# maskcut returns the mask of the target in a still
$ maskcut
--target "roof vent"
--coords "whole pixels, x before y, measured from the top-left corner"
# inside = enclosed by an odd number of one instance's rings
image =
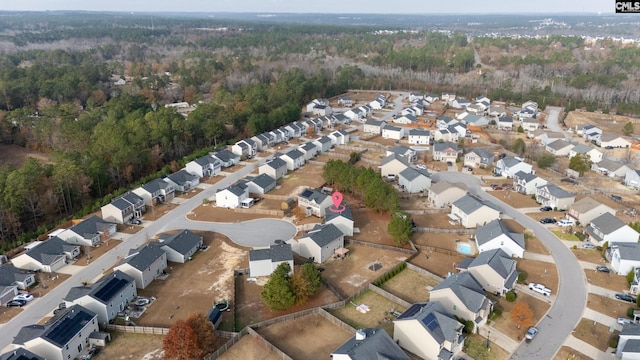
[[[366,339],[366,333],[362,330],[358,330],[356,331],[355,340],[358,341],[362,341]]]

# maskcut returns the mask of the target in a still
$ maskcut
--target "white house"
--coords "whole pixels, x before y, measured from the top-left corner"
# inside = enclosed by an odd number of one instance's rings
[[[298,151],[299,149],[304,155],[305,161],[311,160],[315,157],[317,153],[317,149],[316,145],[311,142],[306,142],[298,147]]]
[[[216,201],[216,207],[221,207],[233,209],[234,208],[240,207],[243,201],[249,198],[249,194],[248,187],[244,183],[238,182],[238,183],[231,185],[228,187],[223,189],[219,189],[216,193],[215,197]]]
[[[512,157],[505,157],[502,159],[498,160],[494,169],[494,175],[512,178],[517,172],[521,171],[525,173],[532,173],[533,169],[532,165],[525,162]]]
[[[475,238],[476,245],[480,253],[491,250],[500,249],[512,257],[522,258],[525,250],[525,244],[524,235],[510,231],[502,221],[498,219],[496,219],[483,226],[478,227],[476,231]]]
[[[626,275],[635,268],[640,267],[640,244],[636,242],[614,242],[610,243],[606,251],[606,258],[610,262],[612,270],[619,275]]]
[[[603,132],[602,129],[599,128],[593,125],[585,125],[582,129],[582,136],[585,140],[590,141],[597,141],[601,136]]]
[[[306,189],[298,195],[298,206],[310,212],[310,214],[314,215],[317,217],[324,217],[326,214],[326,208],[330,206],[333,202],[330,196],[324,194],[317,190]]]
[[[430,188],[431,184],[431,180],[430,175],[426,169],[418,169],[407,167],[398,174],[398,185],[405,191],[409,193],[417,193],[426,191]]]
[[[334,255],[335,251],[344,247],[344,234],[338,227],[332,224],[318,224],[303,237],[299,241],[299,255],[305,258],[310,259],[317,263],[323,263]]]
[[[456,129],[451,127],[446,127],[448,128],[441,128],[437,129],[432,132],[434,142],[444,141],[445,142],[457,142],[459,138],[459,134]]]
[[[188,172],[201,178],[209,176],[214,176],[221,171],[222,163],[218,160],[209,154],[204,156],[197,158],[192,161],[188,162],[185,166],[185,168]]]
[[[382,137],[386,139],[390,139],[399,140],[403,139],[405,136],[405,129],[400,127],[390,126],[385,126],[382,130]]]
[[[583,225],[589,224],[592,220],[605,213],[609,213],[615,216],[616,211],[608,206],[589,197],[585,197],[578,201],[577,201],[570,206],[567,211],[567,215]]]
[[[408,356],[383,329],[369,328],[356,330],[356,334],[331,353],[330,358],[333,360],[359,360],[372,359],[376,357],[381,357],[385,359],[402,360],[411,360]]]
[[[460,222],[460,224],[466,228],[470,228],[483,225],[499,218],[500,212],[498,209],[494,208],[492,204],[483,202],[483,201],[469,194],[457,200],[451,204],[451,218]]]
[[[575,146],[574,144],[562,139],[557,140],[552,142],[546,145],[545,149],[554,156],[559,157],[564,157],[569,155],[571,149]]]
[[[241,157],[245,157],[250,158],[257,154],[257,146],[256,142],[251,139],[247,138],[239,141],[234,144],[231,148],[231,152]]]
[[[630,170],[632,171],[627,171],[623,183],[627,186],[628,186],[632,187],[636,189],[640,189],[640,170]]]
[[[35,274],[19,269],[13,265],[8,263],[4,264],[0,265],[0,306],[3,306],[14,298],[19,293],[18,290],[30,290],[30,288],[35,282]]]
[[[332,224],[336,226],[346,236],[353,236],[354,230],[354,222],[352,213],[349,206],[343,204],[343,208],[339,209],[343,211],[331,211],[331,208],[327,211],[324,223],[327,224]]]
[[[430,145],[431,133],[429,130],[415,129],[410,129],[409,132],[408,136],[408,140],[409,144],[424,145]]]
[[[529,117],[524,117],[526,118],[521,119],[521,125],[524,131],[528,132],[532,132],[538,129],[540,125],[538,119]]]
[[[569,206],[575,202],[575,194],[568,192],[553,184],[546,184],[538,187],[536,191],[536,195],[535,197],[537,202],[545,206],[549,206],[555,209],[562,210],[566,210]]]
[[[323,153],[327,151],[331,148],[332,144],[331,143],[331,139],[327,136],[323,136],[316,139],[312,142],[317,148],[318,153]]]
[[[305,158],[303,153],[297,149],[293,149],[278,157],[285,161],[287,165],[287,169],[292,171],[297,169],[301,167],[305,164]]]
[[[386,122],[382,121],[374,120],[366,120],[363,127],[363,132],[365,133],[380,134],[382,133],[382,129],[386,126]]]
[[[137,249],[131,249],[128,254],[120,264],[114,267],[114,271],[119,270],[134,278],[136,283],[136,287],[142,289],[146,288],[153,280],[162,275],[167,266],[167,254],[159,247],[157,243],[149,243]]]
[[[54,272],[66,265],[66,261],[76,258],[80,255],[80,245],[69,244],[56,236],[44,241],[39,241],[24,252],[11,259],[12,264],[16,267],[24,270],[48,272],[49,273]]]
[[[452,184],[445,181],[439,181],[431,186],[428,191],[428,196],[427,201],[430,206],[438,208],[442,208],[449,205],[465,196],[467,193],[467,187],[463,184]]]
[[[354,108],[356,109],[350,109],[345,112],[344,115],[352,121],[360,121],[363,117],[364,119],[365,115],[359,108]]]
[[[108,239],[116,233],[116,225],[104,221],[96,215],[89,216],[89,218],[82,220],[69,228],[57,234],[59,238],[70,244],[84,246],[90,246],[94,247],[100,244],[103,239]]]
[[[401,124],[405,125],[410,124],[415,124],[417,123],[416,116],[412,114],[406,114],[397,117],[393,119],[393,122],[397,124]]]
[[[627,148],[631,146],[631,142],[630,142],[623,137],[619,135],[604,133],[596,141],[597,145],[603,148]]]
[[[627,225],[615,216],[608,212],[606,212],[594,219],[584,228],[591,242],[599,246],[601,246],[608,242],[610,244],[615,242],[620,243],[625,242],[638,243],[639,234],[634,229]]]
[[[513,119],[508,117],[499,117],[497,123],[498,129],[506,131],[512,131],[513,129]]]
[[[385,107],[387,103],[387,99],[385,95],[379,94],[374,100],[369,103],[370,107],[375,110],[379,110]]]
[[[273,159],[268,161],[264,164],[259,166],[258,170],[260,175],[265,174],[277,180],[281,178],[286,175],[288,170],[288,163],[279,157]],[[317,148],[313,145],[314,149]]]
[[[547,180],[546,180],[532,173],[527,173],[520,171],[513,176],[513,186],[516,191],[523,194],[530,195],[536,194],[538,187],[548,184]]]
[[[601,161],[603,157],[603,153],[594,148],[584,144],[578,144],[573,147],[569,152],[569,159],[577,155],[581,155],[585,154],[589,159],[593,163],[597,163]]]
[[[625,178],[627,173],[633,171],[628,166],[620,162],[612,160],[608,158],[603,158],[601,161],[591,166],[591,170],[604,175],[608,176],[612,178]]]
[[[450,275],[431,290],[429,295],[431,301],[440,302],[450,314],[462,319],[474,321],[474,329],[478,329],[485,325],[489,315],[493,307],[492,301],[488,299],[482,286],[474,277],[470,272],[463,272]]]
[[[178,263],[184,263],[191,259],[196,252],[203,247],[203,237],[196,234],[189,230],[185,229],[176,233],[170,234],[163,234],[159,236],[159,246],[167,255],[167,261]]]
[[[262,249],[250,250],[249,253],[249,264],[250,276],[254,277],[265,276],[270,276],[281,263],[288,263],[290,267],[290,274],[293,274],[294,265],[293,254],[291,245],[286,243],[281,244],[271,245],[270,247]]]
[[[389,156],[395,154],[404,157],[411,162],[416,160],[417,154],[416,150],[413,149],[409,147],[400,145],[400,146],[391,147],[386,150],[386,156]]]
[[[271,190],[276,187],[276,180],[268,175],[263,173],[257,176],[248,176],[244,179],[246,179],[246,185],[250,194],[265,194]]]

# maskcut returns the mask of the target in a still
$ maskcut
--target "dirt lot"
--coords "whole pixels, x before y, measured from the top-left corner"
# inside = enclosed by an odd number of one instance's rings
[[[269,279],[267,277],[258,279],[258,282],[248,281],[246,276],[236,276],[235,283],[235,295],[237,304],[235,314],[236,318],[235,331],[239,331],[246,326],[252,324],[265,320],[307,309],[333,303],[339,300],[327,287],[321,286],[316,295],[304,304],[297,305],[285,311],[272,311],[266,306],[261,298],[264,283]],[[222,330],[234,330],[226,328]]]
[[[243,213],[237,212],[231,209],[216,207],[211,204],[201,204],[190,213],[186,217],[191,220],[201,221],[222,222],[232,222],[245,221],[266,218],[282,218],[274,215]]]
[[[427,197],[409,197],[411,198],[401,199],[399,201],[399,207],[404,210],[422,210],[427,209],[429,208],[427,204]]]
[[[150,221],[154,221],[165,215],[178,206],[177,204],[169,203],[163,203],[157,206],[148,208],[144,215],[142,217],[143,220]]]
[[[464,229],[460,224],[456,223],[451,224],[451,219],[449,218],[447,213],[437,213],[435,214],[431,214],[417,215],[413,214],[412,217],[416,224],[420,227],[424,227],[442,229]]]
[[[589,357],[578,351],[572,348],[566,346],[562,346],[554,358],[554,360],[590,360],[590,357]]]
[[[397,251],[380,249],[353,244],[349,244],[347,247],[350,251],[348,256],[341,260],[331,259],[323,264],[325,270],[322,274],[323,278],[332,285],[344,296],[348,296],[354,293],[365,285],[406,259],[409,255]],[[375,271],[370,270],[368,267],[375,263],[379,263],[382,267]]]
[[[11,164],[15,166],[15,167],[19,167],[30,157],[34,158],[39,161],[43,163],[51,163],[49,155],[44,153],[39,152],[15,145],[0,144],[0,165],[7,164]]]
[[[140,296],[152,296],[156,299],[139,319],[133,320],[138,324],[144,326],[170,327],[176,319],[186,319],[192,313],[206,313],[216,301],[228,300],[232,307],[234,303],[233,278],[233,269],[248,267],[247,250],[233,243],[225,237],[219,234],[206,232],[196,232],[204,237],[204,244],[210,246],[207,250],[196,254],[191,261],[184,264],[170,263],[168,271],[171,275],[165,280],[155,280],[146,289],[137,291]],[[223,322],[230,322],[232,312],[223,313]]]
[[[623,317],[627,318],[627,310],[632,307],[635,308],[635,304],[619,300],[612,297],[607,297],[596,294],[589,293],[587,301],[587,307],[594,310],[606,315],[610,316],[614,318]]]
[[[204,190],[199,188],[198,188],[194,188],[186,192],[182,193],[181,193],[177,196],[182,199],[188,199],[192,198]]]
[[[460,235],[453,233],[440,233],[421,232],[413,234],[412,238],[413,244],[432,247],[457,253],[457,246],[460,242],[469,244],[472,250],[472,254],[476,252],[476,247],[474,241],[468,238],[468,235]]]
[[[333,315],[342,320],[356,329],[373,327],[382,328],[393,338],[393,321],[395,318],[388,312],[395,311],[404,312],[404,308],[382,296],[371,291],[367,291],[354,299],[351,303],[342,308],[334,309],[330,311]],[[367,306],[371,309],[366,313],[362,313],[356,310],[356,306],[363,304]]]
[[[275,324],[263,328],[257,329],[257,332],[278,348],[294,359],[328,359],[331,352],[347,340],[353,335],[344,329],[333,324],[322,316],[317,314],[314,314],[309,316]]]
[[[491,195],[506,203],[511,206],[515,208],[526,208],[535,207],[539,206],[534,199],[532,199],[530,195],[526,195],[510,190],[500,190],[498,191],[493,191],[487,192]],[[496,180],[499,185],[504,184]]]
[[[554,264],[550,263],[527,259],[518,259],[517,264],[517,270],[526,272],[528,275],[526,280],[527,282],[542,283],[552,290],[553,293],[556,293],[558,288],[558,277],[557,270]]]
[[[164,336],[160,335],[154,335],[127,333],[111,332],[111,342],[94,357],[91,359],[104,360],[161,360],[164,358],[162,348]]]
[[[578,248],[571,250],[574,254],[578,260],[583,261],[589,262],[598,265],[602,265],[606,263],[603,257],[601,252],[595,249],[583,249],[579,248],[579,244],[577,244]]]
[[[218,358],[220,360],[234,360],[238,359],[251,360],[279,360],[280,358],[276,353],[271,350],[262,342],[250,335],[245,335],[236,343]]]
[[[302,191],[301,187],[316,188],[324,184],[324,179],[322,178],[323,166],[312,164],[307,164],[303,167],[291,172],[289,172],[287,177],[279,179],[275,188],[268,194],[294,196],[298,195],[298,190]]]
[[[0,324],[4,324],[10,320],[18,314],[22,312],[22,308],[16,307],[12,307],[0,306]]]
[[[387,226],[391,219],[390,214],[380,213],[376,213],[372,210],[363,208],[359,209],[352,207],[352,212],[354,220],[354,226],[360,229],[360,233],[354,233],[353,239],[392,246],[395,246],[392,238],[387,231]],[[406,245],[403,247],[409,249],[410,245]]]
[[[434,287],[439,283],[435,280],[427,277],[413,270],[405,269],[394,277],[382,284],[381,288],[397,296],[410,303],[424,302],[429,300],[429,292],[428,287]]]
[[[588,124],[597,126],[605,132],[608,132],[622,135],[622,127],[628,122],[632,122],[635,129],[640,128],[640,119],[619,115],[595,113],[592,112],[570,111],[565,119],[565,124],[569,127],[575,128],[576,125],[586,125]]]
[[[548,303],[537,299],[526,293],[520,292],[519,291],[516,302],[509,302],[503,297],[499,298],[498,301],[497,306],[502,309],[502,315],[495,320],[494,326],[503,333],[515,340],[520,341],[525,335],[527,328],[517,329],[510,316],[510,313],[516,303],[523,302],[527,304],[533,312],[533,317],[534,323],[537,323],[546,313],[550,307]],[[493,295],[489,296],[493,300],[497,300]]]
[[[584,318],[580,320],[573,333],[576,338],[580,339],[602,351],[606,351],[608,348],[608,343],[611,338],[619,334],[619,331],[614,331],[613,335],[609,331],[609,327]]]
[[[118,245],[123,241],[119,240],[111,239],[105,242],[104,242],[98,247],[91,247],[83,246],[81,249],[82,252],[78,260],[73,263],[73,265],[81,266],[85,266],[93,260],[98,258]],[[88,250],[88,254],[86,253]]]
[[[430,252],[426,252],[421,250],[419,254],[409,262],[413,264],[441,277],[446,277],[449,272],[457,272],[455,265],[465,258],[465,256],[456,252],[448,251],[442,252],[438,251]]]
[[[619,292],[623,292],[629,289],[629,286],[626,279],[626,276],[618,275],[614,273],[610,273],[598,272],[595,270],[584,270],[587,281],[591,284],[608,289]]]

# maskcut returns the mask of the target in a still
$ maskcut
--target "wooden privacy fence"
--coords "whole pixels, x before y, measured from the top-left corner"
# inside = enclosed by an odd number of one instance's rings
[[[109,324],[105,326],[106,330],[116,331],[130,333],[148,334],[161,335],[165,335],[169,333],[169,328],[152,327],[134,326],[128,326]]]
[[[284,212],[281,210],[275,210],[263,209],[251,208],[247,209],[241,208],[235,208],[234,210],[235,212],[253,214],[273,215],[274,216],[284,217]]]
[[[449,229],[435,228],[423,227],[419,227],[414,230],[417,232],[441,233],[449,233],[463,235],[471,235],[475,234],[475,229]]]
[[[344,243],[360,245],[370,247],[388,250],[396,251],[411,255],[415,254],[417,250],[411,249],[400,248],[398,247],[386,245],[368,242],[358,240],[350,239],[346,239]]]

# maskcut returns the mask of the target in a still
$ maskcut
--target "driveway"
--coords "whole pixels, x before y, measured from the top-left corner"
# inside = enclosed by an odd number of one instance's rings
[[[548,106],[547,109],[549,110],[549,114],[546,120],[546,124],[547,128],[555,132],[564,132],[562,128],[559,123],[559,117],[560,113],[564,110],[562,107],[556,107]]]
[[[512,355],[511,359],[538,359],[545,360],[552,359],[557,351],[563,344],[581,318],[586,305],[587,293],[586,282],[582,268],[573,253],[547,229],[539,223],[482,190],[480,180],[472,175],[446,172],[446,173],[433,174],[433,181],[445,180],[452,183],[463,182],[468,186],[469,192],[497,206],[506,215],[514,219],[526,228],[534,231],[538,238],[550,251],[557,266],[559,277],[559,286],[556,300],[545,317],[537,325],[540,331],[535,340],[529,343],[523,342]]]

